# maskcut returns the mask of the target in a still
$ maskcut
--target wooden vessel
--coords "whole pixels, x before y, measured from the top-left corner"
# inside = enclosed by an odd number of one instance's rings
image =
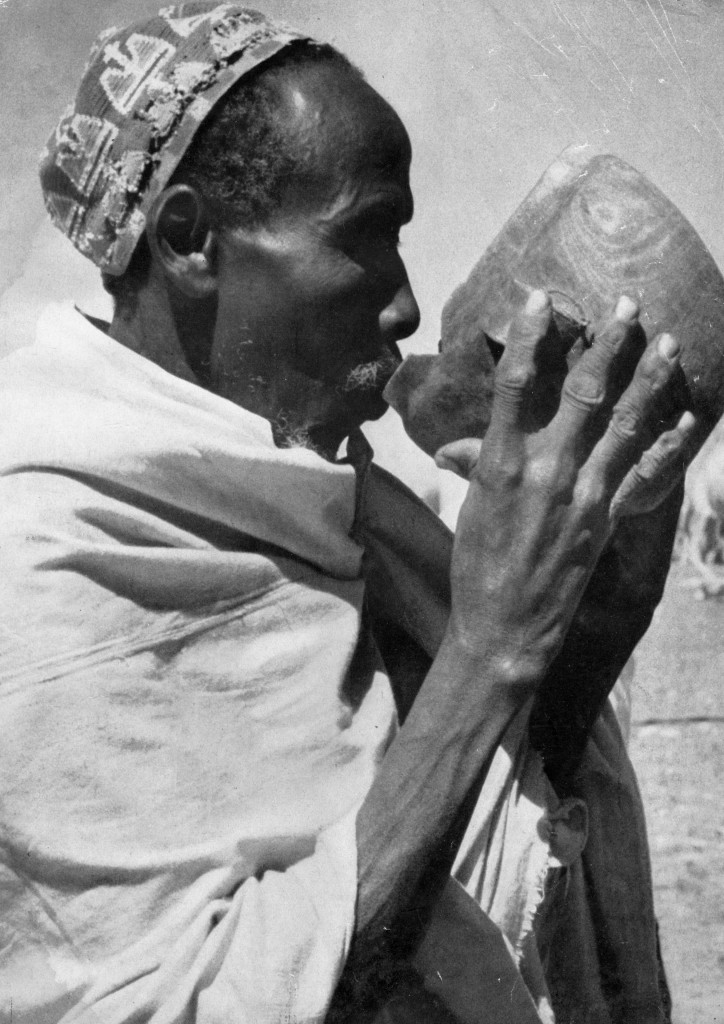
[[[488,426],[494,361],[488,340],[505,345],[511,320],[533,288],[544,288],[551,296],[557,325],[573,341],[581,333],[593,341],[596,324],[610,315],[620,295],[626,294],[640,303],[642,325],[649,339],[665,330],[675,335],[683,349],[678,406],[695,410],[710,430],[724,412],[724,279],[700,237],[674,204],[640,172],[613,155],[594,155],[588,147],[570,147],[547,170],[486,251],[465,282],[456,289],[443,309],[440,355],[409,357],[388,386],[387,398],[400,413],[412,438],[431,455],[442,443],[464,436],[480,436]]]
[[[401,415],[409,436],[430,455],[449,440],[483,436],[489,423],[496,356],[505,344],[512,319],[533,288],[544,288],[551,295],[556,325],[572,347],[579,338],[595,345],[595,325],[610,314],[623,293],[640,302],[642,326],[649,340],[665,329],[676,336],[682,348],[681,367],[670,413],[693,409],[702,423],[700,443],[724,412],[724,279],[697,233],[667,197],[635,169],[612,155],[594,155],[586,148],[570,148],[551,165],[444,307],[439,355],[408,357],[389,383],[385,396]],[[591,729],[615,681],[646,628],[661,597],[668,569],[682,492],[680,487],[657,510],[622,519],[603,553],[579,607],[563,647],[539,689],[530,725],[532,740],[543,755],[548,774],[562,793],[575,793],[575,771]]]

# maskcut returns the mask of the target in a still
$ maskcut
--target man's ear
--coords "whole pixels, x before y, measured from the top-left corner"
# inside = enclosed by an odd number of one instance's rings
[[[184,294],[191,298],[209,298],[217,288],[216,263],[216,235],[211,227],[203,199],[193,187],[183,184],[177,184],[163,191],[154,202],[147,218],[146,233],[153,258],[159,264],[167,278]]]

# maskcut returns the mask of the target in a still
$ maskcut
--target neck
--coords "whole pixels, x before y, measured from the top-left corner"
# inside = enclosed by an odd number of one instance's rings
[[[204,355],[208,349],[213,331],[213,310],[173,298],[166,289],[157,287],[151,282],[138,290],[131,304],[117,305],[109,332],[115,341],[147,358],[175,376],[204,386]]]
[[[116,309],[109,331],[110,336],[120,344],[152,361],[173,375],[201,386],[268,420],[271,424],[275,443],[280,447],[308,447],[330,461],[334,460],[346,432],[324,424],[324,417],[315,415],[318,406],[323,410],[326,385],[277,364],[270,364],[268,355],[249,346],[241,373],[239,366],[232,381],[215,374],[209,362],[214,333],[215,307],[170,295],[167,289],[156,287],[150,282],[138,291],[132,303]]]

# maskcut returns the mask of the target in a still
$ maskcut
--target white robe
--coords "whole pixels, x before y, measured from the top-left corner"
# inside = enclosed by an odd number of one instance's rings
[[[308,451],[276,449],[266,421],[171,375],[105,337],[72,308],[50,307],[39,324],[38,343],[3,360],[0,376],[0,730],[0,907],[0,1014],[12,1004],[13,1024],[147,1020],[158,1023],[321,1020],[349,946],[356,895],[355,814],[396,726],[388,678],[374,666],[353,664],[362,602],[361,549],[349,537],[355,506],[355,472],[350,466],[331,465]]]
[[[0,363],[0,1021],[16,1024],[312,1024],[323,1020],[347,955],[356,917],[355,816],[398,725],[391,688],[362,626],[362,547],[353,538],[358,481],[352,466],[326,462],[308,450],[277,450],[266,421],[165,371],[107,338],[70,306],[53,306],[41,318],[36,343]],[[445,897],[422,947],[418,966],[463,1021],[551,1021],[551,1002],[533,931],[551,870],[572,863],[580,894],[571,912],[585,911],[580,855],[586,826],[560,839],[569,809],[559,804],[527,739],[525,707],[510,726],[493,761]],[[390,527],[389,569],[405,591],[409,615],[427,635],[439,631],[446,609],[414,576],[434,548],[422,538],[415,557],[415,510],[392,488],[391,516],[371,523],[383,548]],[[614,727],[606,764],[596,764],[599,779],[613,765],[612,808],[632,788]]]

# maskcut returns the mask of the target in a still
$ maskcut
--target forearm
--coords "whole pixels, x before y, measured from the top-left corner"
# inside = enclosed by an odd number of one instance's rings
[[[435,856],[459,821],[472,790],[476,792],[507,724],[534,689],[536,680],[529,659],[503,658],[495,651],[472,654],[447,635],[405,722],[388,753],[359,814],[357,828],[359,882],[356,931],[348,969],[357,975],[368,973],[384,947],[396,940],[396,926],[415,904],[423,877],[426,889],[434,891],[448,873],[450,858]]]

